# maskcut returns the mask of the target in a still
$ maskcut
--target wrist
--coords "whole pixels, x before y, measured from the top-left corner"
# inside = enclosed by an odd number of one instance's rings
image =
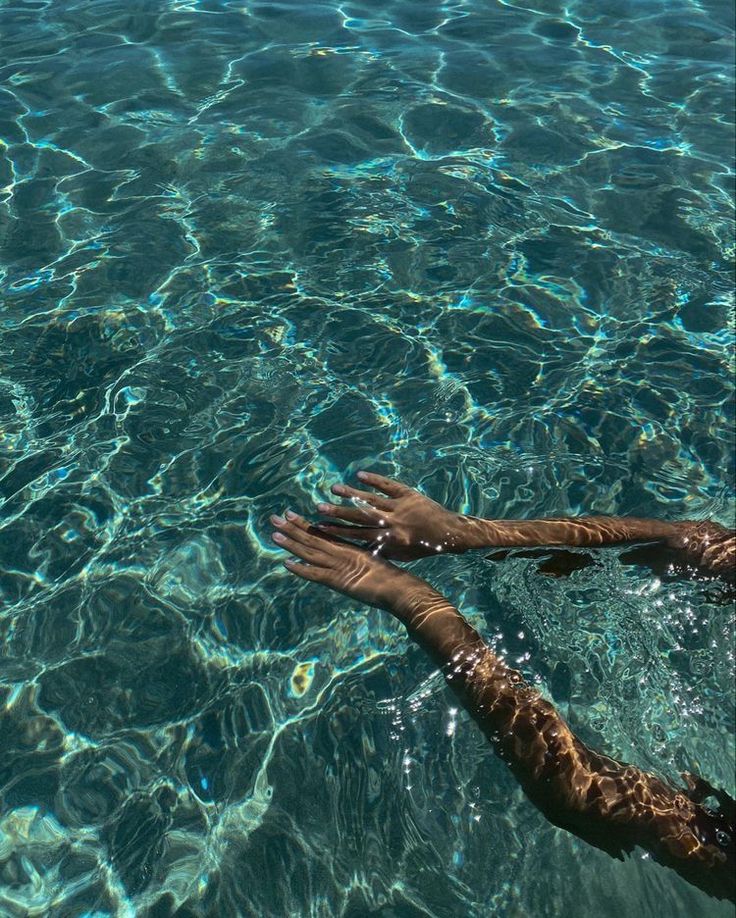
[[[496,545],[499,537],[499,523],[475,517],[457,514],[453,531],[451,552],[462,553],[469,550],[478,549]]]

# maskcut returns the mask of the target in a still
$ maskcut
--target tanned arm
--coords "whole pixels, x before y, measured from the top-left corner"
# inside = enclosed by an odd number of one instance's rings
[[[698,886],[717,896],[733,896],[734,860],[733,801],[721,792],[715,792],[723,802],[720,812],[709,811],[696,800],[713,790],[701,780],[689,779],[690,795],[633,766],[621,764],[589,749],[573,733],[553,705],[495,654],[453,605],[419,578],[356,546],[320,535],[295,513],[271,518],[277,529],[273,540],[306,563],[284,562],[293,573],[390,612],[439,667],[448,684],[517,777],[530,799],[554,822],[603,847],[620,850],[639,844]]]
[[[404,591],[390,610],[406,627],[410,636],[430,654],[452,689],[519,780],[527,795],[551,820],[594,842],[606,838],[609,846],[624,848],[637,844],[651,851],[655,856],[710,893],[733,896],[732,882],[734,873],[733,813],[711,814],[681,791],[675,790],[655,776],[592,751],[576,737],[554,706],[486,646],[480,636],[448,601],[430,589]]]
[[[672,562],[691,567],[704,574],[732,581],[736,575],[736,533],[714,522],[674,522],[628,517],[607,517],[555,518],[525,521],[490,520],[454,513],[402,483],[369,472],[359,472],[359,480],[383,493],[360,490],[344,485],[333,486],[333,493],[350,500],[351,505],[319,504],[320,513],[342,522],[320,524],[321,531],[368,543],[379,549],[384,556],[397,561],[412,560],[440,552],[461,553],[474,549],[501,548],[592,547],[646,543],[662,546]]]

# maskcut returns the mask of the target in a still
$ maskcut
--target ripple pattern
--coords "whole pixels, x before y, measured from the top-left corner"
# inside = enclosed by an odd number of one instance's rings
[[[268,539],[268,515],[289,506],[308,510],[336,480],[366,466],[401,477],[457,508],[497,517],[596,512],[734,521],[733,10],[727,0],[572,0],[278,0],[10,0],[0,4],[0,914],[59,916],[522,916],[728,913],[664,869],[635,856],[620,864],[549,825],[533,809],[398,628],[378,614],[289,579]],[[542,578],[528,560],[431,559],[417,566],[562,706],[580,734],[614,754],[670,776],[691,768],[733,793],[733,623],[727,609],[688,584],[664,585],[622,565],[614,552],[563,582]]]

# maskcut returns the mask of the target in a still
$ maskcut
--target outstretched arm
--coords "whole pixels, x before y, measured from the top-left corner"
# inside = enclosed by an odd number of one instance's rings
[[[729,895],[733,872],[733,813],[708,811],[684,792],[672,788],[653,775],[595,753],[578,740],[553,705],[495,654],[453,605],[419,578],[352,544],[318,534],[297,514],[287,514],[288,518],[272,517],[275,541],[304,562],[285,561],[291,572],[392,613],[406,628],[408,633],[432,658],[459,699],[513,771],[531,799],[551,820],[596,843],[624,847],[640,844],[696,884],[719,895]],[[693,779],[691,788],[701,787]]]
[[[525,521],[490,520],[454,513],[402,483],[368,472],[358,472],[360,481],[380,492],[360,490],[342,484],[332,487],[333,493],[350,500],[351,505],[321,504],[317,508],[325,515],[340,522],[319,524],[323,532],[370,543],[387,557],[398,561],[411,560],[441,552],[461,553],[472,549],[493,548],[526,548],[559,546],[588,547],[634,543],[657,543],[671,552],[674,561],[690,565],[712,575],[733,579],[736,568],[736,535],[718,524],[710,522],[674,522],[628,517],[607,517],[555,518]]]

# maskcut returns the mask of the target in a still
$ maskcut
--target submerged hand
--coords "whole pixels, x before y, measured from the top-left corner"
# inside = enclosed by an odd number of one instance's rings
[[[404,600],[408,592],[425,591],[429,589],[425,583],[406,571],[396,567],[372,552],[340,539],[320,533],[303,518],[289,510],[283,518],[275,515],[270,518],[277,530],[272,537],[276,544],[288,551],[303,563],[290,559],[284,562],[288,570],[302,578],[320,583],[352,598],[389,611],[394,611],[399,600]]]
[[[384,496],[368,491],[363,491],[341,484],[332,486],[333,493],[351,500],[352,506],[319,503],[318,510],[322,513],[350,525],[319,523],[317,528],[324,533],[370,544],[386,558],[401,561],[409,561],[443,552],[457,552],[463,550],[459,537],[461,517],[411,488],[397,481],[370,472],[358,472],[358,479],[381,492]]]

